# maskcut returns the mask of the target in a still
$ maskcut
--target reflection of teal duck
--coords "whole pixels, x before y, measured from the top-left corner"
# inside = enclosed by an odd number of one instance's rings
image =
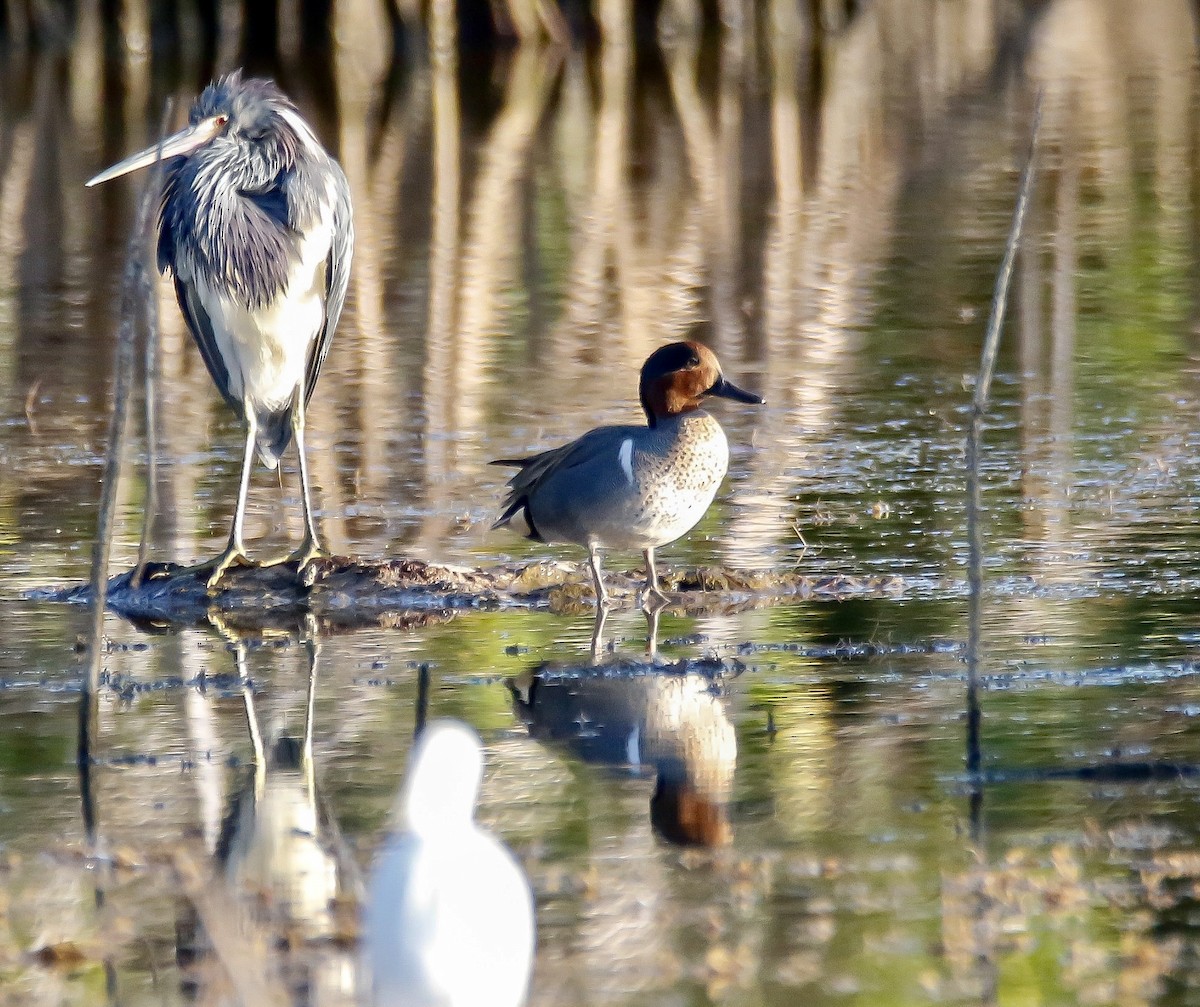
[[[581,544],[587,548],[599,605],[607,602],[600,569],[601,549],[642,550],[647,566],[647,592],[663,600],[655,573],[654,550],[681,537],[699,521],[711,503],[727,469],[729,456],[725,434],[715,419],[700,408],[705,397],[718,396],[748,403],[763,403],[761,396],[742,390],[723,377],[715,354],[699,343],[688,341],[664,345],[648,357],[641,371],[639,393],[648,426],[599,426],[566,445],[527,458],[499,460],[493,464],[518,466],[519,470],[510,480],[504,510],[494,527],[519,524],[524,534],[537,541]]]
[[[675,672],[629,661],[590,668],[578,675],[560,666],[542,665],[508,683],[515,707],[535,738],[564,747],[589,763],[650,769],[656,773],[656,789],[650,805],[652,823],[663,839],[680,844],[721,845],[732,839],[728,817],[737,753],[736,734],[724,707],[720,680],[713,667]]]
[[[524,1002],[534,951],[534,919],[531,889],[518,863],[506,848],[475,824],[473,815],[484,764],[479,739],[466,725],[452,721],[434,721],[425,728],[414,748],[395,814],[395,829],[378,854],[369,886],[365,923],[365,948],[375,1004],[411,1007],[515,1007]]]

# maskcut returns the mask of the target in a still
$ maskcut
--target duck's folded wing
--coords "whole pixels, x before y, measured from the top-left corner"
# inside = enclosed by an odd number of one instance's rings
[[[540,538],[528,510],[529,497],[546,481],[559,474],[568,474],[571,470],[592,460],[609,445],[622,439],[638,427],[607,426],[594,429],[569,443],[525,458],[494,460],[491,465],[514,466],[519,469],[507,482],[509,490],[502,504],[503,511],[492,528],[503,527],[519,512],[524,510],[532,538]]]
[[[608,426],[597,428],[566,444],[528,457],[516,459],[499,459],[492,461],[492,465],[516,467],[520,469],[508,480],[507,485],[511,487],[510,500],[531,490],[554,474],[586,463],[615,438],[618,444],[621,438],[634,428]]]

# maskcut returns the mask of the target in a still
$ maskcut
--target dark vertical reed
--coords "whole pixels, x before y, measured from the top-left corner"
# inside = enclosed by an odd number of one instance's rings
[[[1022,172],[1014,214],[1001,265],[996,280],[989,319],[975,389],[966,447],[969,610],[969,624],[967,654],[968,687],[967,692],[967,770],[972,779],[972,822],[976,822],[980,809],[979,773],[981,766],[981,712],[978,693],[984,556],[981,521],[981,493],[980,474],[983,418],[987,407],[1005,314],[1010,283],[1030,196],[1042,109],[1042,98],[1040,92],[1035,103],[1029,152]]]
[[[104,623],[107,595],[107,581],[116,506],[135,363],[135,343],[139,317],[145,301],[148,243],[146,235],[161,185],[161,164],[160,160],[154,165],[140,195],[134,230],[129,242],[122,282],[120,314],[114,369],[113,411],[111,415],[95,540],[93,546],[90,584],[92,604],[87,667],[81,689],[77,757],[85,833],[90,844],[95,841],[97,821],[91,776],[92,744],[95,733],[100,672],[104,647]],[[160,146],[171,109],[168,102],[160,132]]]
[[[145,316],[145,338],[143,368],[147,463],[143,524],[137,560],[131,580],[134,587],[140,586],[148,560],[151,536],[158,505],[158,418],[157,405],[160,335],[158,298],[155,290],[154,271],[150,264],[154,259],[156,246],[154,236],[145,232],[145,225],[140,225],[145,258],[139,277],[139,285]],[[155,163],[147,186],[147,193],[156,194],[161,186],[161,163]],[[167,134],[173,111],[173,100],[168,98],[159,130],[160,141]]]

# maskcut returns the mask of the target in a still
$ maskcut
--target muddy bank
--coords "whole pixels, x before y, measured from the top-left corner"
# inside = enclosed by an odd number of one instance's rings
[[[153,565],[139,585],[133,585],[132,569],[109,579],[108,607],[135,622],[175,625],[204,623],[212,613],[244,625],[283,625],[309,614],[332,626],[389,625],[436,621],[470,609],[535,608],[568,614],[594,609],[594,594],[585,564],[544,561],[479,568],[435,565],[411,558],[372,562],[332,556],[311,564],[301,582],[293,565],[229,570],[218,590],[210,594],[203,577],[171,564]],[[903,595],[902,577],[809,577],[794,572],[750,571],[705,567],[673,570],[661,575],[661,587],[671,597],[671,610],[696,615],[730,612],[809,598],[841,599]],[[638,570],[606,572],[606,582],[615,608],[634,608],[639,602],[645,573]],[[87,584],[40,593],[38,597],[78,604],[88,604],[91,593]]]

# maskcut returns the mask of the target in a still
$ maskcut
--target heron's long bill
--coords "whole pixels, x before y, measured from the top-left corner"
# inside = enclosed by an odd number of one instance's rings
[[[166,159],[187,154],[209,141],[224,125],[223,117],[209,117],[164,139],[161,144],[161,159]],[[85,183],[88,188],[152,164],[160,157],[160,144],[156,144],[123,160],[98,174]]]

